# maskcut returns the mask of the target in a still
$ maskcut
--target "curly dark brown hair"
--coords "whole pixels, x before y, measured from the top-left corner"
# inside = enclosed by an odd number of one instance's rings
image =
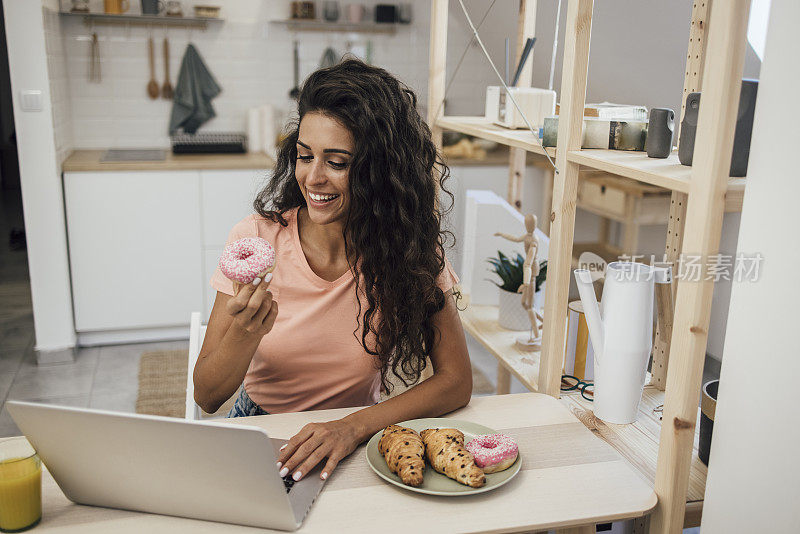
[[[444,248],[448,237],[455,241],[454,233],[441,227],[442,218],[453,208],[453,194],[443,187],[450,170],[439,156],[429,128],[418,114],[416,94],[387,71],[355,59],[346,59],[337,65],[315,71],[304,81],[299,98],[297,118],[288,125],[285,138],[279,148],[275,170],[270,180],[254,201],[255,210],[261,215],[285,226],[284,212],[307,203],[294,176],[300,120],[309,112],[319,112],[337,121],[351,132],[355,148],[349,171],[350,208],[344,227],[345,250],[356,281],[356,293],[366,296],[367,309],[362,318],[362,305],[359,297],[358,326],[353,333],[368,353],[375,356],[383,388],[390,392],[389,370],[406,385],[417,382],[427,365],[427,358],[441,335],[433,324],[432,316],[444,307],[444,293],[436,284],[437,277],[445,268]],[[444,211],[436,201],[437,184],[451,201]],[[375,347],[366,346],[369,332],[374,335]]]

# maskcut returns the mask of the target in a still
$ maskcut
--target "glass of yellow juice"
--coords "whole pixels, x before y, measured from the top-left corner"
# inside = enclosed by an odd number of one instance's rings
[[[33,527],[39,523],[42,514],[41,483],[41,460],[29,442],[23,437],[0,440],[0,532],[19,532]]]

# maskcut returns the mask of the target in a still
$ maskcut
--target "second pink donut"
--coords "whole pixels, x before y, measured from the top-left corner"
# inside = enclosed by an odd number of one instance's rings
[[[508,436],[501,434],[491,434],[489,435],[481,435],[476,437],[466,444],[466,449],[473,455],[476,465],[482,468],[486,474],[494,473],[508,468],[516,461],[518,454],[518,447],[515,441]]]

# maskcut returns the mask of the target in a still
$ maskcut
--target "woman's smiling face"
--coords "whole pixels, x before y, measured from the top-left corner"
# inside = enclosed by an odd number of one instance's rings
[[[349,209],[349,170],[354,151],[354,145],[351,132],[335,120],[319,112],[308,112],[300,121],[295,176],[308,207],[308,213],[312,221],[317,224],[329,224],[333,222],[345,220]]]

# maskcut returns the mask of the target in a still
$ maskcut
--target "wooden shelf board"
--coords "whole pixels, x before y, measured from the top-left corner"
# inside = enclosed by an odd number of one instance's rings
[[[689,193],[692,167],[681,165],[675,152],[665,159],[649,158],[645,152],[595,149],[583,149],[568,152],[567,160],[587,167],[608,172],[615,175],[626,177],[642,182],[678,192]],[[745,178],[730,178],[728,185],[727,196],[734,198],[742,198],[746,182]]]
[[[99,23],[148,25],[153,24],[180,26],[187,26],[189,25],[206,27],[209,22],[223,22],[224,19],[216,17],[169,16],[165,15],[114,14],[110,14],[93,12],[76,12],[62,11],[58,13],[63,16],[83,17],[85,22]]]
[[[650,385],[644,387],[644,393],[639,408],[639,416],[635,423],[624,425],[606,423],[597,419],[592,412],[592,403],[584,399],[577,393],[562,394],[561,400],[587,427],[617,450],[638,470],[648,482],[654,485],[661,427],[661,421],[653,409],[664,403],[665,393]],[[703,501],[707,474],[707,466],[701,462],[698,456],[699,428],[698,423],[695,432],[687,498],[688,503]]]
[[[436,121],[436,125],[444,129],[459,132],[500,143],[509,146],[523,149],[536,154],[545,155],[545,150],[539,144],[531,132],[525,129],[508,129],[494,124],[480,116],[452,116],[443,117]],[[553,159],[555,156],[555,148],[548,148],[547,152]]]
[[[500,166],[507,167],[509,164],[510,152],[508,146],[501,145],[494,149],[487,152],[485,159],[481,160],[473,158],[463,158],[449,157],[445,156],[444,160],[447,165],[452,167],[459,166]],[[526,165],[533,166],[542,166],[542,163],[548,164],[540,155],[528,152],[526,159]]]
[[[590,149],[569,151],[568,160],[581,165],[586,168],[605,172],[668,190],[689,193],[691,176],[691,167],[681,165],[675,152],[665,159],[649,158],[645,152]],[[500,143],[507,146],[525,149],[529,152],[543,156],[545,152],[529,131],[524,129],[512,130],[498,126],[479,116],[450,116],[440,118],[436,123],[440,128],[459,132]],[[726,212],[740,212],[746,183],[746,178],[730,178],[726,197]],[[555,158],[556,148],[549,147],[545,150],[551,158]],[[652,190],[648,193],[657,193]]]
[[[540,352],[525,352],[518,349],[515,345],[516,339],[528,333],[524,331],[511,331],[500,326],[498,322],[498,306],[468,304],[466,310],[460,312],[461,321],[466,331],[478,341],[530,391],[536,392],[538,388],[537,384],[540,356]]]
[[[728,188],[725,197],[725,212],[741,212],[746,184],[746,178],[730,178]]]
[[[329,22],[317,19],[311,20],[286,20],[270,21],[273,23],[286,26],[291,31],[302,31],[364,33],[388,33],[392,34],[396,33],[397,24],[393,23],[347,23]]]
[[[645,152],[591,149],[569,151],[567,156],[568,160],[587,168],[605,172],[668,190],[689,193],[692,167],[681,165],[675,152],[665,159],[649,158]],[[524,129],[512,130],[498,126],[480,116],[446,116],[437,120],[436,125],[444,129],[455,131],[500,143],[507,146],[524,149],[535,154],[544,155],[545,151],[530,132]],[[730,178],[726,198],[726,212],[740,211],[746,183],[746,178]],[[546,150],[550,158],[555,158],[556,150],[549,146]]]
[[[608,172],[667,189],[688,193],[691,176],[691,167],[681,165],[675,152],[665,159],[649,158],[645,152],[595,149],[569,151],[567,157],[569,161],[592,168]]]

